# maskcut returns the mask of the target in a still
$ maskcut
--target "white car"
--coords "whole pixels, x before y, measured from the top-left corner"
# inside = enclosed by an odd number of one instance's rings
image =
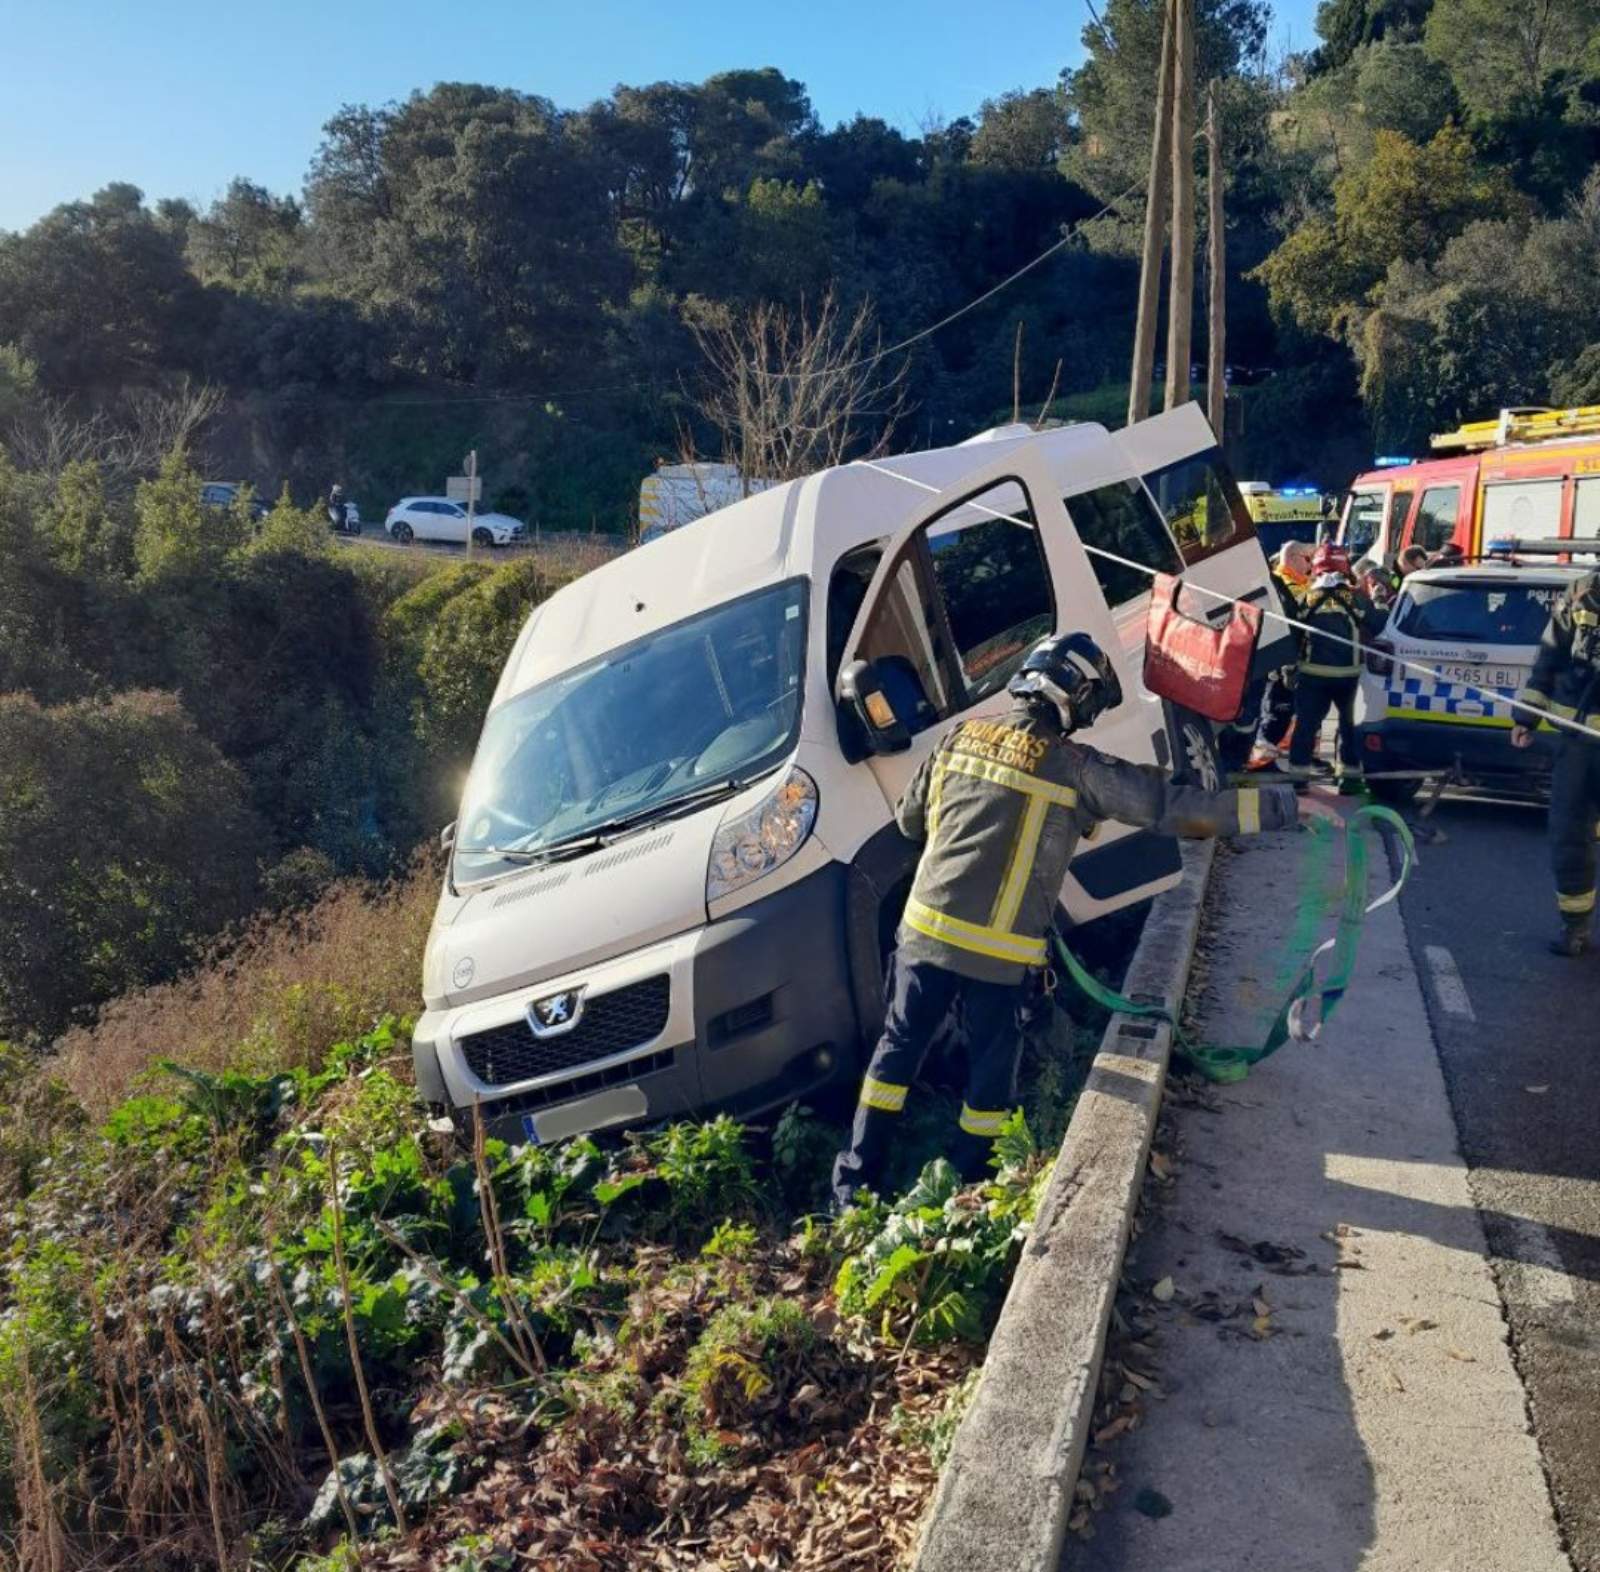
[[[403,545],[414,539],[462,544],[467,540],[468,513],[465,505],[443,497],[406,497],[389,509],[385,523],[386,533]],[[493,512],[477,512],[473,519],[472,543],[477,546],[508,545],[526,539],[527,526],[509,515]]]
[[[1357,733],[1375,794],[1393,800],[1409,800],[1421,783],[1415,779],[1382,779],[1387,772],[1454,769],[1470,785],[1539,794],[1545,788],[1557,735],[1548,726],[1540,730],[1531,749],[1511,748],[1512,699],[1528,679],[1552,606],[1584,569],[1562,563],[1486,562],[1421,570],[1407,577],[1384,632],[1367,653],[1357,708]]]

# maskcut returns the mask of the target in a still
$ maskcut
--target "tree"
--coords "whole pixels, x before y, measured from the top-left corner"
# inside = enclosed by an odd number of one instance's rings
[[[994,168],[1022,172],[1056,168],[1070,140],[1070,124],[1063,95],[1058,89],[1041,88],[1026,92],[1014,91],[983,103],[969,153],[972,162]]]
[[[1345,65],[1364,46],[1381,42],[1413,42],[1419,39],[1433,0],[1321,0],[1315,16],[1316,31],[1324,41],[1313,57],[1313,69],[1319,73],[1336,70]]]
[[[134,692],[47,709],[26,694],[0,694],[0,1029],[29,1039],[50,1037],[117,992],[172,974],[195,939],[214,933],[247,910],[254,890],[261,829],[245,806],[240,775],[197,731],[172,695]]]
[[[186,257],[201,282],[222,284],[232,289],[269,297],[285,296],[294,281],[301,226],[300,206],[291,197],[275,197],[261,186],[241,177],[233,179],[225,195],[214,202],[204,215],[192,219],[186,226]]]
[[[333,234],[330,252],[339,285],[388,323],[401,357],[416,369],[465,381],[549,376],[581,367],[592,352],[594,327],[604,306],[619,299],[629,278],[612,220],[603,165],[572,119],[530,94],[446,82],[390,111],[347,110],[330,122],[307,188],[311,211]]]
[[[48,387],[123,386],[173,362],[175,345],[187,347],[203,329],[205,314],[199,285],[186,268],[178,239],[145,208],[139,188],[116,183],[101,190],[91,200],[61,205],[21,234],[0,234],[0,342],[12,342],[37,363],[40,380]]]
[[[1372,130],[1392,130],[1418,144],[1426,143],[1438,133],[1457,110],[1457,97],[1448,71],[1418,43],[1387,41],[1361,49],[1356,58],[1355,89],[1363,117]]]
[[[1448,67],[1460,97],[1470,110],[1485,117],[1509,113],[1520,100],[1537,100],[1551,74],[1577,70],[1591,51],[1600,22],[1600,0],[1529,0],[1507,5],[1498,0],[1435,0],[1426,28],[1426,49]]]
[[[1162,28],[1162,0],[1108,0],[1082,32],[1087,57],[1081,67],[1063,73],[1064,100],[1076,126],[1077,138],[1062,167],[1104,201],[1143,188],[1152,136]],[[1248,73],[1258,78],[1271,14],[1267,0],[1195,0],[1196,81],[1203,82]],[[1225,119],[1238,131],[1249,119],[1230,106]]]
[[[720,437],[723,452],[747,480],[783,481],[798,478],[858,456],[884,451],[904,406],[904,362],[885,358],[869,302],[847,314],[830,290],[810,312],[762,302],[740,312],[710,302],[697,304],[689,322],[704,362],[698,402],[701,414]]]
[[[1465,133],[1451,123],[1421,146],[1390,130],[1376,133],[1371,157],[1335,181],[1333,219],[1313,218],[1291,233],[1255,272],[1266,283],[1275,313],[1312,332],[1337,335],[1370,304],[1394,262],[1426,262],[1438,257],[1452,237],[1476,220],[1500,218],[1524,209],[1501,172],[1480,167]]]
[[[250,496],[243,489],[228,507],[202,503],[202,483],[181,448],[173,448],[155,478],[139,483],[135,499],[137,522],[134,540],[135,559],[140,577],[148,581],[168,573],[216,573],[225,557],[246,543],[251,535]]]

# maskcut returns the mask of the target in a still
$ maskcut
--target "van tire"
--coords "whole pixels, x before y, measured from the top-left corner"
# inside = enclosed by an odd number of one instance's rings
[[[1208,719],[1193,711],[1170,704],[1165,705],[1168,729],[1173,751],[1172,775],[1176,783],[1198,786],[1211,791],[1222,790],[1225,780],[1213,725]]]

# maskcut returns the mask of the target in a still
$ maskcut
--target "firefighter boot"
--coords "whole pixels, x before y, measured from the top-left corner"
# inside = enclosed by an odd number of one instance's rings
[[[1549,943],[1550,953],[1567,958],[1581,957],[1591,946],[1590,917],[1586,913],[1579,922],[1564,918],[1560,934]]]

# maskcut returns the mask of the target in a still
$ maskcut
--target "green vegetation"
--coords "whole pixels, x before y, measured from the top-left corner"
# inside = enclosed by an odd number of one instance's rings
[[[52,481],[0,458],[0,555],[8,585],[0,605],[0,1031],[20,1041],[50,1040],[123,992],[175,975],[215,936],[255,912],[305,907],[333,878],[390,875],[447,819],[500,665],[530,608],[597,558],[568,546],[527,553],[504,567],[331,547],[325,521],[283,496],[255,529],[246,496],[227,509],[200,505],[200,476],[177,449],[128,490],[110,463],[77,461]]]
[[[24,1563],[168,1568],[390,1566],[413,1554],[478,1558],[580,1542],[617,1566],[669,1519],[731,1550],[747,1525],[730,1500],[786,1511],[842,1554],[853,1519],[826,1492],[848,1465],[923,1491],[955,1420],[931,1371],[957,1380],[971,1368],[996,1313],[1047,1170],[1019,1114],[1000,1146],[994,1178],[967,1189],[936,1159],[905,1197],[790,1230],[773,1139],[723,1118],[605,1147],[580,1137],[554,1149],[432,1134],[407,1083],[403,1025],[388,1019],[299,1063],[257,1072],[153,1062],[134,1092],[92,1116],[49,1065],[0,1049],[0,1435],[0,1511],[15,1527]],[[537,1483],[537,1510],[502,1511],[495,1502]],[[828,1153],[816,1144],[809,1181],[822,1179]]]

